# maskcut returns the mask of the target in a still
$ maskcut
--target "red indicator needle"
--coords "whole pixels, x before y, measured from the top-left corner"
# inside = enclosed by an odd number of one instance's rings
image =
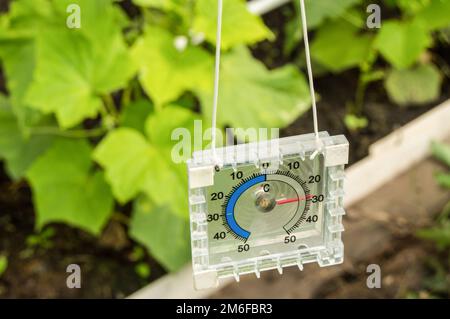
[[[314,196],[312,195],[308,195],[304,197],[299,197],[287,199],[281,199],[276,201],[277,205],[281,205],[290,203],[297,202],[305,200],[308,200],[312,198]]]

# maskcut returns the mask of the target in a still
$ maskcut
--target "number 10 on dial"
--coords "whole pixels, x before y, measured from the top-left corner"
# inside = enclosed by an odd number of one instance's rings
[[[242,274],[254,273],[259,278],[261,271],[275,269],[282,273],[284,267],[297,266],[302,270],[305,263],[316,262],[321,266],[340,264],[343,260],[342,230],[344,166],[348,161],[348,143],[344,136],[331,136],[322,131],[319,143],[313,134],[290,137],[273,141],[238,145],[216,150],[215,156],[209,151],[196,152],[188,164],[192,254],[195,287],[199,289],[217,286],[220,278],[233,277],[238,281]]]

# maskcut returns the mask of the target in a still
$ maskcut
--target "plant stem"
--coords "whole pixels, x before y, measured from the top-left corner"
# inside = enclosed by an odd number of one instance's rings
[[[142,93],[140,85],[138,80],[133,80],[131,86],[132,84],[132,94],[134,98],[134,100],[138,100],[142,99]]]
[[[132,88],[129,84],[124,90],[122,95],[122,99],[121,104],[122,104],[122,108],[125,108],[130,103],[131,99],[132,92]]]
[[[352,105],[352,109],[350,113],[360,116],[362,112],[366,89],[368,84],[367,82],[362,80],[364,73],[361,73],[359,77],[358,82],[355,99],[355,103]]]
[[[78,129],[80,130],[75,130],[63,131],[56,127],[35,127],[30,129],[32,135],[52,135],[70,138],[87,138],[98,137],[103,135],[107,132],[107,128],[97,128],[88,130]]]
[[[106,110],[116,119],[118,118],[118,114],[116,109],[115,104],[110,94],[107,94],[103,96],[103,99]]]

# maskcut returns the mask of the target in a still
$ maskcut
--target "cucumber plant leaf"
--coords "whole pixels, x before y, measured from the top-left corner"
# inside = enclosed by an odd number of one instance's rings
[[[176,164],[171,161],[170,152],[164,149],[158,149],[157,156],[154,156],[151,163],[152,167],[147,176],[142,187],[142,191],[149,196],[152,201],[159,206],[169,206],[172,212],[181,218],[188,219],[188,204],[186,200],[184,200],[188,191],[187,186],[188,181],[185,164]]]
[[[446,173],[438,173],[436,176],[436,180],[440,186],[445,188],[450,189],[450,174]]]
[[[120,28],[114,27],[118,18],[115,10],[108,10],[112,5],[110,0],[102,0],[103,8],[95,1],[84,1],[78,0],[84,15],[88,16],[81,29],[69,29],[62,23],[58,26],[47,26],[42,28],[37,36],[36,68],[33,82],[27,94],[27,102],[35,108],[45,113],[55,113],[61,127],[68,128],[75,126],[87,118],[92,118],[96,116],[102,106],[101,96],[123,87],[134,74],[135,69],[122,36]],[[100,23],[94,23],[94,15]]]
[[[308,28],[312,29],[317,27],[323,23],[326,19],[331,18],[331,19],[341,17],[348,9],[357,4],[362,2],[359,0],[341,0],[337,1],[323,0],[306,0],[305,5],[307,12],[307,16]],[[295,5],[299,6],[298,4]]]
[[[423,229],[418,231],[418,237],[424,239],[429,240],[435,242],[438,248],[444,249],[448,247],[450,247],[450,223],[445,223],[441,226],[435,227],[427,229]]]
[[[438,160],[445,164],[450,168],[450,146],[443,143],[437,142],[433,142],[431,146],[431,151],[434,157]]]
[[[389,5],[394,8],[394,7],[398,7],[403,13],[403,14],[408,16],[415,15],[425,7],[430,4],[430,2],[435,0],[388,0],[388,5]]]
[[[151,114],[154,108],[151,102],[145,99],[141,99],[135,101],[124,107],[123,111],[121,112],[120,121],[120,125],[123,127],[133,128],[143,134],[145,134],[145,125],[147,117]]]
[[[147,7],[163,8],[164,9],[170,6],[171,0],[133,0],[133,3],[138,6]]]
[[[2,16],[5,20],[4,33],[0,33],[0,58],[3,64],[3,70],[6,76],[6,83],[14,113],[17,117],[21,129],[26,132],[27,127],[33,125],[42,118],[40,112],[29,107],[25,102],[25,95],[32,81],[35,68],[35,44],[34,37],[38,32],[39,28],[43,25],[47,19],[52,19],[52,10],[51,3],[45,0],[24,0],[12,2],[8,14]]]
[[[422,10],[418,12],[414,19],[420,21],[430,30],[442,29],[450,27],[450,0],[433,0]]]
[[[22,132],[15,116],[6,98],[0,95],[0,159],[4,159],[6,163],[6,170],[11,178],[16,180],[21,178],[37,157],[43,153],[51,144],[54,139],[50,136],[25,136]]]
[[[172,212],[170,206],[158,206],[145,196],[141,196],[133,203],[133,212],[129,231],[132,238],[146,246],[154,257],[169,271],[176,271],[186,264],[190,259],[189,221]]]
[[[239,47],[223,56],[221,74],[220,93],[218,113],[218,123],[223,126],[228,125],[238,128],[265,127],[284,127],[288,125],[295,119],[310,108],[310,97],[307,83],[304,77],[294,66],[290,65],[274,70],[269,70],[260,62],[252,57],[248,49],[244,47]],[[211,118],[212,108],[212,90],[206,91],[198,90],[203,112],[208,120]]]
[[[174,100],[180,96],[183,92],[201,88],[206,89],[211,87],[212,77],[213,61],[211,55],[201,48],[190,45],[183,50],[179,51],[176,49],[174,43],[175,39],[170,33],[162,29],[153,27],[149,27],[146,31],[144,36],[138,40],[132,50],[135,63],[139,66],[139,80],[147,94],[150,96],[158,108],[169,102]]]
[[[119,128],[106,136],[96,148],[93,157],[99,164],[103,166],[106,172],[106,178],[112,188],[114,195],[119,202],[123,204],[139,194],[146,179],[149,178],[152,171],[152,163],[157,154],[156,150],[150,146],[144,136],[137,131],[129,128]]]
[[[400,70],[394,69],[389,72],[385,80],[385,86],[389,96],[396,104],[404,106],[409,105],[419,105],[435,101],[439,98],[442,79],[440,72],[433,64],[424,64],[413,68]]]
[[[175,129],[179,129],[184,130],[190,134],[194,131],[194,120],[200,120],[200,116],[194,113],[190,110],[176,105],[170,105],[159,112],[157,112],[148,117],[146,121],[146,133],[152,143],[157,146],[162,148],[171,149],[173,145],[172,138]],[[187,143],[190,145],[193,143]]]
[[[35,51],[33,40],[16,38],[16,39],[0,40],[0,58],[3,63],[3,67],[6,77],[6,85],[8,89],[13,112],[17,117],[18,123],[22,131],[26,131],[27,127],[37,123],[42,117],[39,111],[29,107],[25,100],[26,93],[29,87],[32,82],[35,65],[34,57]]]
[[[58,139],[48,150],[35,161],[28,171],[27,176],[32,187],[34,204],[37,212],[36,225],[39,229],[49,222],[63,222],[81,228],[94,234],[99,234],[109,218],[113,210],[113,198],[110,188],[104,179],[102,171],[92,172],[93,164],[91,160],[91,148],[88,142],[84,140],[74,140]]]
[[[68,9],[70,5],[77,5],[80,9],[81,25],[78,31],[91,40],[92,43],[99,49],[110,42],[112,37],[119,34],[123,28],[127,27],[129,23],[129,20],[125,12],[121,9],[116,0],[57,0],[52,2],[56,18],[58,24],[66,25],[69,14]],[[109,62],[107,59],[105,62]]]
[[[94,159],[106,170],[106,178],[112,187],[115,197],[122,203],[129,201],[141,192],[147,194],[154,203],[159,206],[169,205],[174,213],[183,218],[187,218],[188,207],[186,202],[177,199],[186,197],[187,191],[187,177],[185,165],[174,163],[172,159],[172,148],[171,133],[174,128],[181,128],[186,127],[189,131],[196,116],[191,111],[174,106],[170,106],[149,117],[146,124],[146,131],[149,139],[137,131],[129,128],[120,128],[110,133],[97,147],[94,153]],[[188,141],[189,147],[192,142]]]
[[[145,7],[150,7],[162,9],[171,9],[188,5],[188,2],[190,2],[190,0],[132,0],[135,5]]]
[[[149,194],[154,202],[159,205],[165,205],[170,202],[175,213],[180,213],[183,218],[187,216],[188,207],[186,201],[172,200],[175,198],[185,198],[188,191],[187,186],[188,180],[185,162],[191,157],[192,150],[195,147],[193,138],[202,132],[194,132],[194,121],[200,119],[198,115],[187,109],[175,105],[171,105],[152,115],[147,119],[146,128],[147,135],[152,145],[158,148],[161,157],[159,161],[155,161],[154,166],[154,170],[167,170],[169,173],[147,180],[146,186],[146,193]],[[159,185],[165,188],[165,184],[172,191],[168,192],[161,192],[158,186]],[[201,142],[196,149],[202,149]]]
[[[0,279],[5,272],[8,266],[8,260],[6,256],[0,255]]]
[[[0,34],[0,58],[3,63],[4,71],[6,75],[6,82],[14,112],[16,115],[22,131],[28,134],[28,127],[41,120],[41,112],[30,107],[26,102],[26,94],[33,80],[34,73],[36,62],[35,56],[36,52],[35,45],[35,38],[45,26],[52,25],[58,22],[56,11],[53,5],[57,2],[51,2],[47,0],[23,0],[11,2],[9,12],[1,17],[4,18],[4,24],[5,32]],[[63,25],[64,21],[60,23]]]
[[[9,11],[6,16],[8,20],[7,24],[8,26],[8,34],[12,37],[32,37],[38,33],[41,26],[49,23],[50,21],[55,23],[55,12],[51,2],[47,0],[22,0],[18,1],[11,1]]]
[[[250,13],[247,8],[244,0],[226,0],[223,4],[222,49],[227,50],[234,46],[244,44],[252,44],[267,39],[273,39],[275,35],[266,27],[261,18]],[[215,46],[216,42],[217,18],[217,1],[205,0],[196,0],[195,15],[193,28],[196,32],[204,34],[206,39]]]
[[[416,21],[397,21],[392,20],[383,22],[382,26],[376,38],[375,43],[376,47],[387,61],[393,65],[396,69],[403,69],[411,67],[418,59],[423,52],[430,46],[432,39],[427,29],[423,23]]]
[[[366,34],[360,35],[358,28],[341,20],[331,22],[327,23],[318,30],[311,47],[312,58],[333,72],[340,72],[346,69],[359,66],[366,61],[372,48],[373,36]]]

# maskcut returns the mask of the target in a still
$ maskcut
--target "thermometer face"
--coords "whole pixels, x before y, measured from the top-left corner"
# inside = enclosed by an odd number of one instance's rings
[[[343,263],[342,227],[344,166],[348,160],[348,143],[344,136],[330,136],[325,132],[321,132],[319,140],[311,134],[279,139],[269,153],[263,142],[239,145],[218,149],[216,154],[206,151],[194,153],[193,159],[188,163],[192,259],[195,285],[197,289],[217,286],[220,278],[234,277],[238,282],[241,275],[253,273],[258,277],[263,270],[277,269],[281,274],[284,267],[297,266],[302,270],[305,263],[317,262],[321,267]]]
[[[210,263],[217,263],[267,255],[274,251],[289,251],[302,245],[302,238],[309,238],[320,235],[322,226],[323,204],[325,198],[322,181],[323,169],[323,155],[318,155],[313,160],[307,159],[303,160],[299,157],[286,158],[277,168],[272,170],[269,163],[262,163],[263,169],[252,164],[224,168],[214,174],[214,185],[207,189],[208,206],[211,210],[207,217]]]

